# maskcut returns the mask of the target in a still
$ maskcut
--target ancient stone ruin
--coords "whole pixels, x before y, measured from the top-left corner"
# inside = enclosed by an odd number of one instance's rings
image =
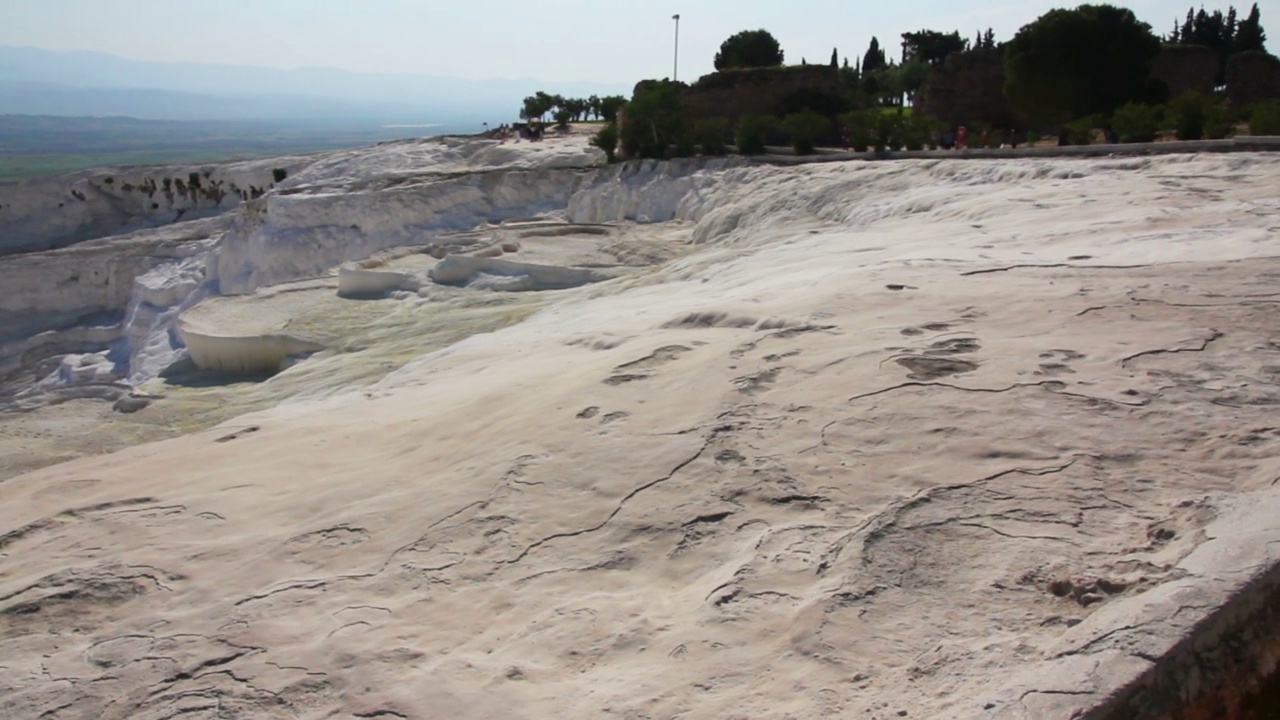
[[[962,125],[982,121],[997,127],[1018,125],[1022,119],[1004,94],[1005,75],[1001,53],[997,50],[980,50],[951,54],[942,67],[935,69],[916,95],[915,112],[939,120],[951,125]]]
[[[1187,92],[1207,94],[1213,92],[1219,69],[1219,57],[1208,47],[1196,45],[1171,45],[1165,44],[1153,65],[1151,77],[1163,83],[1168,88],[1168,97],[1173,98]]]
[[[1280,98],[1280,60],[1274,56],[1263,52],[1250,51],[1237,54],[1228,59],[1226,70],[1227,91],[1229,100],[1233,106],[1247,106],[1262,100]]]

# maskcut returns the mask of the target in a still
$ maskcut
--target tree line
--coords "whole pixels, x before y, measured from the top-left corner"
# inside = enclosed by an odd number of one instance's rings
[[[587,98],[566,98],[561,95],[538,91],[534,95],[524,98],[519,116],[523,120],[544,119],[549,113],[560,125],[592,119],[612,122],[616,120],[618,109],[627,103],[627,99],[622,95],[606,96],[591,95]]]
[[[625,126],[608,125],[596,142],[612,157],[619,151],[627,157],[660,157],[719,153],[730,140],[743,152],[762,151],[765,143],[789,142],[799,152],[812,151],[814,143],[843,141],[853,147],[914,147],[937,135],[944,129],[908,110],[918,89],[956,53],[978,53],[1004,67],[1006,99],[1032,127],[1059,133],[1065,142],[1089,142],[1095,128],[1104,128],[1112,141],[1151,141],[1161,129],[1175,129],[1180,140],[1225,136],[1235,120],[1250,119],[1256,132],[1280,132],[1280,103],[1260,103],[1256,108],[1227,108],[1221,91],[1225,62],[1239,53],[1265,53],[1266,36],[1256,2],[1242,20],[1233,5],[1224,12],[1190,9],[1167,36],[1159,36],[1129,9],[1103,4],[1050,10],[1024,27],[1010,40],[999,43],[990,28],[970,38],[957,31],[921,30],[902,34],[901,56],[892,58],[876,37],[852,64],[834,47],[828,64],[838,72],[840,92],[803,90],[781,102],[773,116],[741,118],[735,126],[720,120],[687,121],[682,96],[687,85],[670,81],[642,83],[625,108]],[[1207,47],[1220,57],[1216,91],[1170,98],[1168,87],[1151,75],[1156,59],[1165,44],[1192,44]],[[777,40],[764,29],[742,31],[725,40],[713,60],[717,71],[783,67],[786,55]]]

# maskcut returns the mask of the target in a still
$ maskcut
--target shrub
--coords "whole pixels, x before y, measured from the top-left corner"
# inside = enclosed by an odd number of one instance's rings
[[[766,138],[775,125],[774,118],[767,116],[745,116],[740,119],[736,129],[735,142],[739,152],[746,155],[764,154]]]
[[[1280,135],[1280,101],[1272,100],[1256,104],[1249,118],[1250,134],[1255,135]]]
[[[901,144],[902,116],[895,114],[873,111],[872,122],[872,140],[877,151],[885,151],[897,149]]]
[[[566,128],[573,116],[571,110],[565,108],[561,108],[556,110],[553,116],[559,127]]]
[[[616,153],[618,145],[619,137],[617,125],[613,122],[609,122],[596,133],[590,140],[590,144],[600,149],[606,154],[607,160],[610,163],[616,162]]]
[[[1222,102],[1214,97],[1196,93],[1185,93],[1174,100],[1169,107],[1179,140],[1220,139],[1226,137],[1230,129],[1228,114]]]
[[[272,172],[275,183],[279,183],[285,180],[288,176],[287,170],[283,168],[274,168]]]
[[[788,136],[792,147],[798,155],[808,155],[814,152],[816,142],[823,138],[831,132],[831,122],[821,114],[809,111],[788,115],[781,123],[781,130]]]
[[[114,179],[112,176],[108,176],[103,179],[104,184],[110,185],[114,183]]]
[[[721,118],[709,118],[695,123],[695,134],[703,155],[723,155],[726,150],[726,136],[728,129],[728,121]]]
[[[1143,104],[1130,102],[1117,110],[1112,119],[1112,126],[1122,143],[1152,142],[1156,139],[1162,112],[1161,108]]]
[[[1098,118],[1095,116],[1084,117],[1066,125],[1071,145],[1088,145],[1092,144],[1093,140],[1094,131],[1098,124]]]
[[[849,132],[851,149],[857,152],[866,152],[873,143],[875,123],[880,114],[878,111],[864,111],[851,112],[841,115],[838,119],[842,126],[848,128]]]
[[[898,129],[899,140],[906,150],[913,151],[922,150],[935,130],[933,124],[923,118],[911,114],[901,116]]]

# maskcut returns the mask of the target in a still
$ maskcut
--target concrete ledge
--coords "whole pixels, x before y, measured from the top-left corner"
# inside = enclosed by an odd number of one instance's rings
[[[1280,151],[1280,136],[1242,136],[1234,138],[1210,140],[1064,146],[1005,148],[973,148],[962,150],[881,151],[849,152],[820,148],[819,154],[806,156],[774,154],[775,148],[770,148],[771,154],[750,158],[754,163],[784,165],[862,160],[949,159],[1009,159],[1042,158],[1103,157],[1114,155],[1136,155],[1220,152],[1263,152]]]
[[[976,695],[974,705],[955,715],[960,718],[1077,718],[1087,720],[1121,720],[1176,717],[1195,718],[1222,717],[1214,708],[1238,707],[1280,670],[1280,487],[1258,493],[1220,498],[1220,516],[1204,530],[1208,538],[1176,566],[1184,576],[1102,609],[1063,634],[1042,660],[1028,663],[1025,670],[1013,673],[1001,687]]]

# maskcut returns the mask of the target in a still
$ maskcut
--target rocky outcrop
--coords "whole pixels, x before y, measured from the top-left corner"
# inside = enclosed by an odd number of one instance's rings
[[[1002,56],[998,50],[979,50],[951,54],[946,60],[943,66],[934,70],[916,94],[915,112],[941,121],[951,126],[968,125],[984,121],[996,127],[1008,127],[1020,124],[1022,119],[1004,94],[1005,77]]]
[[[343,189],[317,186],[295,192],[273,194],[246,207],[222,241],[217,264],[218,289],[222,294],[243,294],[262,286],[322,274],[345,262],[363,259],[388,248],[428,244],[441,233],[472,229],[480,225],[562,209],[585,176],[581,170],[567,169],[492,171],[449,176],[424,175],[391,185],[363,186]]]
[[[312,162],[309,158],[287,157],[211,165],[103,168],[0,186],[0,255],[55,249],[88,240],[217,215],[235,209],[241,202],[261,196],[276,185],[277,169],[288,175]]]
[[[1236,54],[1229,58],[1226,68],[1227,93],[1230,103],[1236,107],[1246,107],[1262,100],[1280,98],[1280,58],[1263,52],[1250,51]]]
[[[1220,61],[1218,55],[1210,48],[1197,45],[1175,45],[1165,44],[1162,48],[1153,65],[1151,77],[1164,84],[1171,99],[1188,92],[1207,94],[1213,92],[1220,69]]]
[[[155,352],[164,344],[171,359],[173,351],[166,332],[149,339],[163,313],[188,298],[204,281],[203,259],[198,256],[209,251],[230,218],[212,218],[47,252],[25,254],[0,261],[0,325],[0,379],[30,369],[43,376],[40,366],[48,360],[69,353],[102,352],[125,341],[118,358],[120,375],[129,375],[146,347]]]

